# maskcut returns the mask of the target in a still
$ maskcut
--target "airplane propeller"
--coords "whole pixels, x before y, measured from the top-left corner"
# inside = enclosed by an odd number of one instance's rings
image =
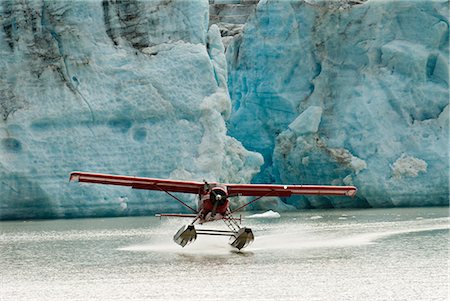
[[[214,203],[213,208],[211,212],[211,217],[214,217],[216,213],[217,209],[217,207],[220,205],[218,204],[223,204],[224,200],[225,202],[227,198],[227,196],[217,192],[221,192],[220,190],[216,190],[212,189],[210,193],[210,198]]]

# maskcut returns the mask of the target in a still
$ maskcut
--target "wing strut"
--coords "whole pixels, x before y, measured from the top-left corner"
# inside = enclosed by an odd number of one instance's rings
[[[230,214],[232,214],[238,211],[251,204],[264,197],[269,195],[269,194],[273,192],[273,190],[265,194],[260,196],[245,204],[230,212]]]
[[[198,213],[197,210],[194,209],[177,197],[168,191],[161,187],[156,184],[152,185],[160,190],[164,192],[186,207],[188,208],[195,213]]]

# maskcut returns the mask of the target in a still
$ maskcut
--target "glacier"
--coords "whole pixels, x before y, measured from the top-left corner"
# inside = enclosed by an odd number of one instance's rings
[[[448,1],[368,1],[359,5],[351,5],[347,2],[319,1],[263,1],[259,2],[255,12],[248,20],[240,37],[232,41],[227,49],[229,76],[229,88],[233,109],[228,125],[230,135],[240,140],[247,149],[262,153],[265,161],[262,171],[253,180],[257,182],[296,183],[300,178],[303,184],[325,183],[355,185],[359,190],[357,200],[320,197],[297,197],[286,201],[297,208],[375,207],[449,205],[449,111],[448,72],[449,60]]]
[[[235,139],[227,135],[225,120],[230,113],[230,104],[227,88],[226,59],[217,27],[208,28],[208,1],[181,1],[168,3],[164,1],[123,2],[107,1],[28,1],[7,1],[0,4],[3,28],[0,32],[1,108],[0,143],[1,147],[0,168],[0,219],[29,218],[66,218],[70,217],[139,215],[168,211],[181,211],[180,205],[157,193],[94,185],[84,186],[67,183],[70,171],[79,170],[130,175],[218,181],[243,182],[249,181],[262,164],[262,155],[248,151]]]
[[[359,5],[350,5],[350,1],[331,2],[312,0],[260,0],[239,33],[223,44],[223,24],[209,24],[209,5],[208,1],[26,1],[7,0],[0,3],[0,171],[0,219],[49,218],[143,215],[159,212],[181,212],[184,208],[159,193],[104,186],[68,184],[68,174],[75,170],[167,178],[232,182],[252,182],[307,184],[353,184],[359,189],[357,198],[298,197],[285,200],[270,198],[258,204],[255,209],[292,210],[305,208],[449,205],[448,114],[448,1],[368,1]]]

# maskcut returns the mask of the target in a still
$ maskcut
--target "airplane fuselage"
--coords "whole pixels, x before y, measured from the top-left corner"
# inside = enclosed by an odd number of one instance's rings
[[[222,219],[225,215],[229,208],[230,203],[228,199],[228,195],[226,187],[222,186],[216,186],[207,190],[199,196],[198,209],[201,214],[199,222],[202,223],[209,221],[218,220]]]

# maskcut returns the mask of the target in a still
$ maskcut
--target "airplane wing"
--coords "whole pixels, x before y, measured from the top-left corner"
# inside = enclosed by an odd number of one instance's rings
[[[353,186],[329,186],[307,185],[283,185],[261,184],[226,184],[229,195],[234,196],[234,195],[241,196],[270,196],[289,197],[292,195],[318,195],[341,196],[355,196],[357,189]]]
[[[198,194],[203,190],[205,184],[201,182],[188,181],[172,180],[139,177],[116,175],[95,173],[79,172],[72,172],[70,175],[70,181],[81,182],[110,185],[127,186],[137,189],[154,190],[168,192],[174,192]]]
[[[137,189],[156,190],[168,192],[176,192],[197,194],[201,193],[204,188],[205,183],[201,182],[161,179],[107,174],[80,172],[72,172],[70,175],[70,181],[93,183],[110,185],[127,186]],[[230,196],[272,196],[289,197],[292,195],[324,195],[347,196],[355,196],[357,189],[353,186],[329,186],[307,185],[284,185],[262,184],[225,184]]]
[[[206,183],[200,182],[161,179],[105,174],[81,172],[72,172],[70,175],[70,181],[83,182],[99,184],[125,186],[131,187],[135,189],[140,189],[162,191],[168,194],[195,213],[198,211],[170,193],[172,192],[200,194],[204,191]],[[227,188],[229,197],[238,196],[253,196],[257,198],[232,211],[233,213],[247,206],[265,196],[270,196],[289,197],[293,195],[319,195],[342,196],[355,196],[357,189],[353,186],[329,186],[307,185],[284,185],[262,184],[224,184]]]
[[[329,186],[307,185],[285,185],[263,184],[226,184],[227,189],[230,196],[253,196],[257,198],[233,210],[231,213],[236,212],[258,200],[263,197],[269,196],[288,197],[294,195],[318,195],[341,196],[355,196],[357,189],[353,186]]]

